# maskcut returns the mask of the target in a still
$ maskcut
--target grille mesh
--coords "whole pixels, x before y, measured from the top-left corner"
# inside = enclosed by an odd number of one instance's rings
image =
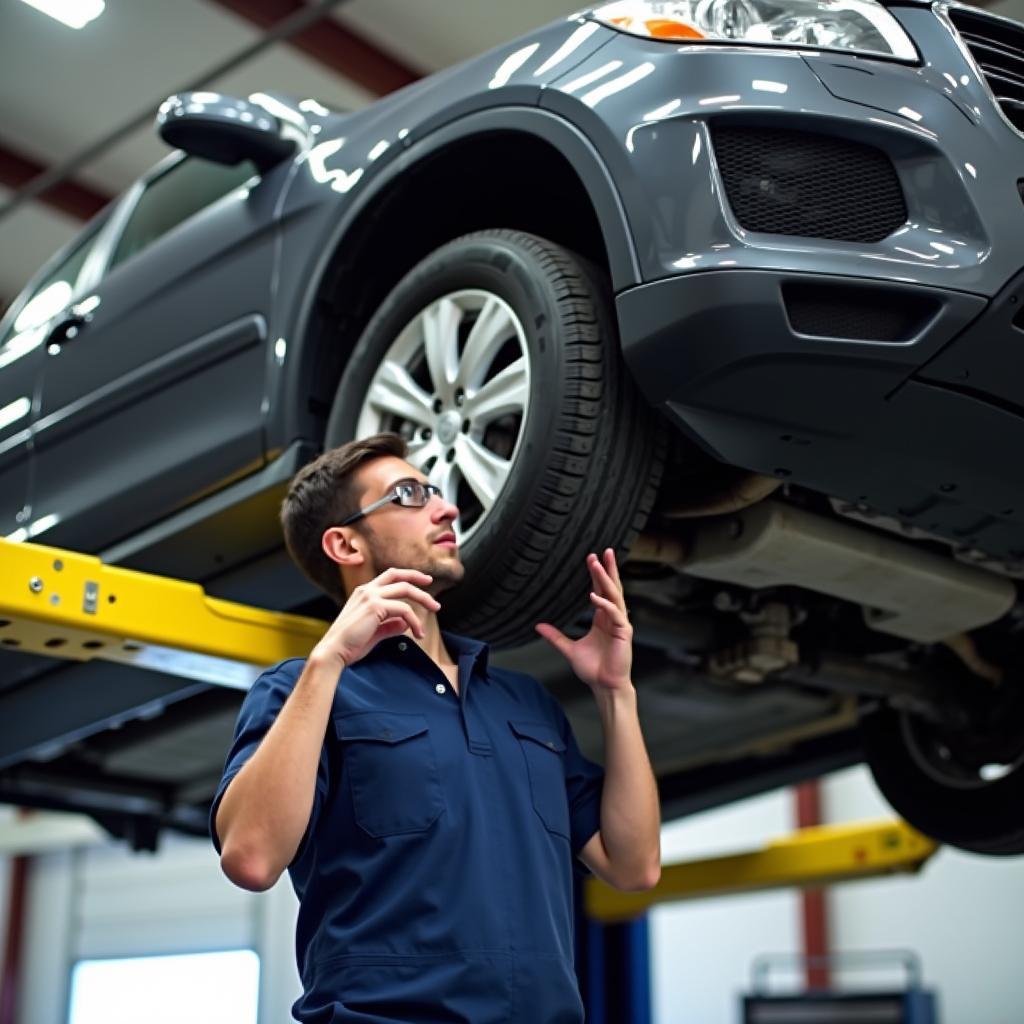
[[[910,294],[885,292],[878,289],[795,283],[786,283],[782,289],[786,311],[792,327],[796,332],[813,336],[854,340],[899,343],[912,339],[936,311],[936,302]]]
[[[729,203],[740,226],[752,231],[859,242],[879,242],[907,221],[907,211],[898,178],[888,157],[874,147],[842,139],[795,130],[711,124],[712,139]]]
[[[948,12],[950,19],[976,62],[997,102],[1010,122],[1019,130],[1024,131],[1024,28],[984,13],[951,8]]]

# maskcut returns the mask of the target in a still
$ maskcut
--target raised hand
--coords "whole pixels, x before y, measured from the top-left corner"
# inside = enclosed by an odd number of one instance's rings
[[[423,638],[425,631],[414,605],[433,613],[440,609],[440,603],[422,587],[430,586],[433,577],[422,572],[410,569],[390,568],[372,580],[353,589],[343,608],[316,647],[315,654],[338,659],[342,667],[361,659],[382,639],[409,631],[417,638]]]
[[[600,560],[595,553],[587,556],[587,564],[593,587],[590,597],[595,613],[591,629],[585,637],[574,642],[551,624],[541,623],[535,627],[538,633],[567,658],[576,675],[596,692],[620,689],[631,686],[632,643],[633,630],[628,618],[621,582],[613,549],[607,548]]]

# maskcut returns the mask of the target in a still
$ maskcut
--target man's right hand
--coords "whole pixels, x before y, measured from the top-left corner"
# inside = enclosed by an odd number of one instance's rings
[[[423,588],[431,584],[432,576],[419,571],[410,569],[390,568],[374,579],[353,589],[342,610],[312,652],[311,658],[337,660],[341,669],[361,659],[382,639],[410,631],[414,637],[423,638],[425,632],[414,604],[429,612],[437,612],[441,607],[439,602]]]

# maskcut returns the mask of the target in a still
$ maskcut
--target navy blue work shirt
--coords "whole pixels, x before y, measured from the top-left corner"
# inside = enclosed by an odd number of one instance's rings
[[[580,1024],[584,1016],[573,966],[573,858],[599,829],[603,771],[581,755],[565,715],[554,699],[533,677],[488,665],[487,645],[445,633],[444,642],[458,664],[459,694],[416,643],[399,637],[385,640],[341,674],[321,754],[310,824],[288,872],[300,901],[295,949],[305,992],[292,1009],[298,1021],[320,1024],[347,1022]],[[211,834],[219,801],[228,784],[256,749],[297,681],[305,662],[292,658],[264,672],[244,699],[222,781],[211,811]]]

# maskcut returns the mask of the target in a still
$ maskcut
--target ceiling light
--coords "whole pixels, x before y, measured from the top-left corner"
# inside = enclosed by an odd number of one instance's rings
[[[28,5],[74,29],[80,29],[100,15],[105,7],[104,0],[22,0]]]

